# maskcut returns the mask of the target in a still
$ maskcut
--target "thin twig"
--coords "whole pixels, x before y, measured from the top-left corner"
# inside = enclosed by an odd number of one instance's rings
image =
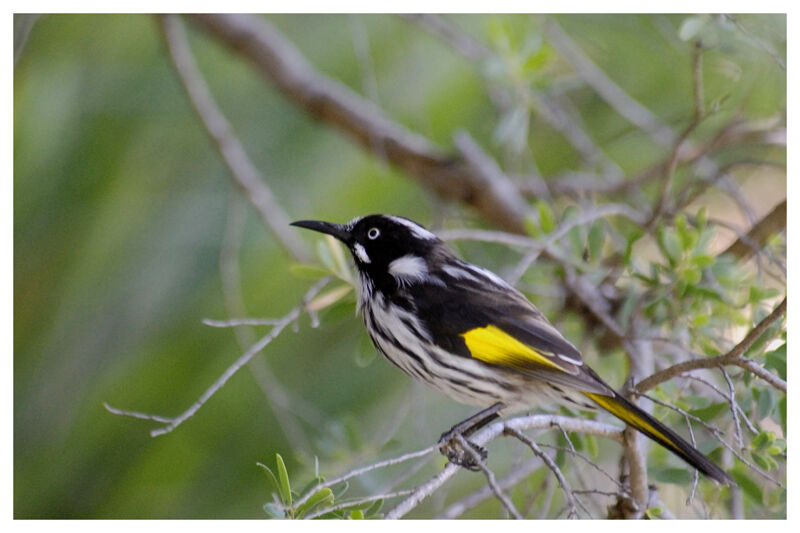
[[[352,470],[341,476],[319,483],[307,491],[304,495],[294,502],[294,506],[297,507],[305,503],[312,496],[321,489],[326,487],[330,487],[371,471],[402,463],[415,458],[427,455],[438,449],[438,445],[433,445],[418,451],[407,453],[395,458],[377,462],[370,465]]]
[[[278,324],[282,320],[278,319],[268,319],[246,318],[237,318],[226,320],[222,320],[206,319],[208,318],[202,320],[203,324],[211,327],[226,328],[244,326],[273,326]]]
[[[513,436],[528,446],[536,456],[540,458],[553,473],[560,485],[565,496],[569,510],[568,518],[577,518],[578,516],[575,499],[573,496],[572,491],[563,474],[560,469],[550,457],[542,451],[539,447],[533,440],[523,433],[512,428],[507,428],[505,434]],[[587,509],[583,509],[589,514]]]
[[[363,504],[373,502],[380,500],[385,500],[405,496],[411,493],[411,489],[382,494],[379,494],[357,499],[346,501],[332,506],[319,509],[303,517],[304,520],[310,520],[327,514],[336,511],[362,505]]]
[[[453,519],[458,517],[494,495],[492,488],[488,485],[482,487],[469,495],[460,500],[449,505],[436,519]],[[503,490],[508,490],[515,486],[525,479],[542,465],[541,460],[537,457],[529,460],[515,468],[506,476],[497,482],[498,486]]]
[[[295,259],[309,262],[311,255],[297,235],[289,227],[290,220],[248,156],[244,147],[235,134],[232,127],[218,107],[196,64],[190,48],[182,22],[177,15],[161,15],[159,19],[173,63],[193,107],[223,160],[228,168],[235,183],[245,194],[256,209],[264,222],[282,245]]]
[[[776,233],[786,229],[787,219],[787,201],[785,200],[778,204],[749,230],[745,236],[741,236],[727,247],[722,254],[730,254],[741,259],[745,259],[758,252],[768,237]]]
[[[137,418],[154,420],[164,423],[164,427],[151,430],[150,435],[154,437],[169,433],[194,415],[241,367],[245,365],[258,353],[262,350],[282,332],[284,328],[295,321],[306,307],[308,301],[315,295],[329,282],[331,278],[323,278],[311,287],[304,297],[303,303],[296,307],[281,319],[279,323],[275,325],[269,334],[263,337],[224,371],[220,377],[185,411],[179,415],[171,418],[158,415],[128,411],[123,411],[104,404],[109,412],[119,415]]]
[[[778,65],[781,69],[785,71],[787,70],[786,65],[782,58],[777,54],[769,43],[756,36],[741,24],[741,22],[734,16],[730,14],[724,14],[723,16],[734,24],[744,35],[750,39],[766,52]]]
[[[638,393],[644,392],[668,380],[687,372],[699,369],[715,368],[721,365],[735,365],[749,371],[783,392],[787,390],[786,382],[768,372],[751,361],[741,357],[744,353],[768,328],[785,314],[787,305],[787,299],[785,299],[766,317],[760,322],[733,348],[728,352],[719,356],[700,359],[694,359],[675,364],[646,378],[635,385],[634,390]]]
[[[463,157],[454,156],[424,137],[389,119],[377,105],[363,98],[342,84],[324,76],[313,68],[292,43],[287,40],[263,17],[239,14],[204,14],[191,16],[192,21],[252,63],[259,71],[273,81],[286,98],[319,120],[334,125],[352,137],[368,151],[372,152],[376,142],[384,152],[375,154],[402,169],[444,198],[456,199],[472,206],[485,218],[501,228],[519,233],[524,232],[524,205],[516,195],[504,194],[505,190],[516,190],[505,177],[487,175],[465,161]]]
[[[590,420],[567,417],[556,415],[544,415],[540,414],[514,418],[506,421],[494,422],[470,438],[472,442],[481,446],[503,434],[508,427],[520,431],[531,429],[550,429],[554,426],[560,426],[567,430],[590,434],[622,442],[622,428]],[[459,471],[461,468],[451,463],[436,475],[424,483],[418,486],[411,495],[386,514],[386,519],[395,519],[400,518],[416,507]]]
[[[668,146],[674,142],[675,136],[671,129],[660,122],[654,114],[627,94],[615,83],[588,57],[551,16],[545,26],[545,31],[549,41],[564,58],[569,61],[575,70],[601,97],[623,117],[638,128],[648,133],[655,142],[662,146]]]
[[[493,493],[502,504],[515,519],[522,520],[523,516],[519,512],[511,501],[498,484],[495,476],[492,470],[487,467],[483,459],[480,455],[466,440],[459,432],[454,436],[461,446],[471,457],[476,465],[483,473]]]
[[[728,386],[729,390],[728,400],[734,423],[736,442],[740,449],[744,450],[745,448],[741,430],[741,426],[738,415],[737,403],[735,397],[735,387],[729,375],[724,366],[720,365],[720,370]]]
[[[699,41],[695,43],[692,62],[693,66],[694,107],[692,119],[673,143],[670,155],[667,162],[659,196],[655,203],[652,214],[647,226],[652,229],[661,218],[663,214],[669,210],[670,194],[681,151],[685,142],[701,123],[705,117],[705,110],[703,100],[702,63],[703,47]]]

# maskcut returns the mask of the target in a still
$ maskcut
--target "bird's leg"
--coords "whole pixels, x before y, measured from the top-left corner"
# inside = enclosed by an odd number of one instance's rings
[[[442,434],[439,440],[439,448],[441,453],[447,457],[450,462],[473,471],[479,470],[477,463],[470,452],[464,449],[456,436],[461,435],[466,443],[485,461],[488,454],[484,448],[468,440],[469,436],[499,416],[498,412],[504,407],[504,403],[498,402],[491,406],[469,417]]]

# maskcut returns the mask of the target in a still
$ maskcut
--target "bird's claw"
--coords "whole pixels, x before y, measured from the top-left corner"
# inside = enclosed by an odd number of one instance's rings
[[[457,465],[472,471],[479,471],[480,469],[476,456],[480,458],[480,462],[485,461],[488,456],[487,450],[465,438],[459,433],[448,431],[441,435],[439,442],[439,450],[447,458],[449,462]],[[469,446],[473,453],[469,450],[464,448],[464,443]]]

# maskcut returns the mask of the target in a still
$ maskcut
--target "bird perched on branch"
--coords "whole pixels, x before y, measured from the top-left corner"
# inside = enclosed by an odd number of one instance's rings
[[[428,384],[459,402],[484,407],[483,411],[459,424],[441,436],[440,447],[450,460],[471,469],[477,467],[472,454],[461,448],[457,434],[466,437],[501,413],[524,410],[542,404],[557,404],[592,410],[599,408],[609,412],[678,456],[707,476],[723,484],[733,482],[727,473],[673,431],[615,391],[585,364],[579,351],[519,292],[494,273],[458,259],[435,234],[409,219],[388,215],[372,215],[356,218],[344,225],[319,221],[296,221],[293,225],[330,235],[344,243],[352,253],[359,275],[359,305],[368,332],[376,348],[392,363],[412,377]],[[485,459],[486,450],[466,441]]]

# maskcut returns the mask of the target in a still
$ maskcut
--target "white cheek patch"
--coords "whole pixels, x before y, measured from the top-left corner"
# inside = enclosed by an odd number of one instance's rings
[[[428,275],[428,269],[427,264],[423,258],[413,255],[406,255],[392,261],[389,265],[388,272],[395,278],[400,285],[406,285],[416,281],[424,280]]]
[[[362,263],[367,263],[368,265],[371,261],[363,245],[356,243],[354,246],[354,253]]]

